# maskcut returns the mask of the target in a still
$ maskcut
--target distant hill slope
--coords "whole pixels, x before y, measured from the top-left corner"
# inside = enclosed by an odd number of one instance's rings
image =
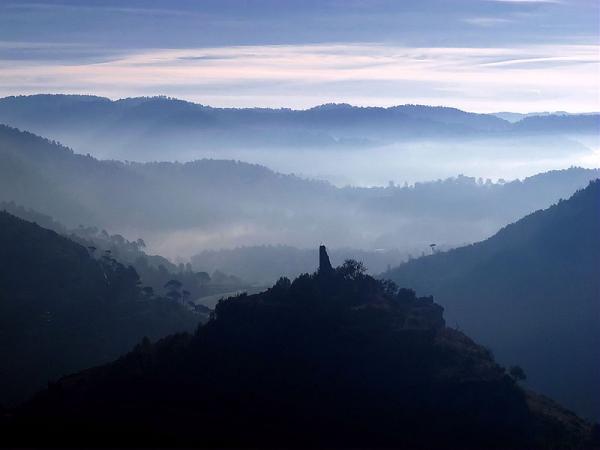
[[[104,157],[149,161],[153,160],[194,159],[205,156],[202,152],[217,150],[222,154],[229,149],[283,149],[318,148],[322,150],[344,148],[368,148],[403,140],[424,139],[430,140],[441,139],[509,136],[515,134],[566,133],[570,132],[596,134],[600,131],[600,115],[570,116],[567,121],[561,116],[547,116],[543,126],[536,117],[513,124],[491,114],[476,114],[454,108],[417,105],[401,105],[387,108],[377,107],[357,107],[345,104],[327,104],[304,110],[253,108],[216,108],[165,97],[130,98],[113,101],[102,97],[71,95],[35,95],[29,96],[8,97],[0,99],[0,122],[58,140],[82,152]],[[554,125],[557,119],[562,126]]]
[[[537,115],[528,114],[508,116],[512,121],[505,120],[496,114],[482,114],[466,112],[455,108],[409,104],[390,107],[360,107],[347,104],[325,104],[304,110],[257,108],[217,108],[166,97],[148,97],[128,98],[114,101],[100,97],[76,95],[39,95],[0,98],[0,122],[44,134],[53,130],[59,134],[75,127],[80,128],[82,138],[100,137],[99,132],[109,127],[119,133],[125,133],[125,127],[130,129],[129,138],[141,138],[140,131],[163,134],[167,131],[199,131],[208,139],[224,139],[244,135],[249,138],[248,145],[269,143],[268,137],[256,132],[270,130],[276,134],[296,130],[296,136],[304,139],[308,143],[335,144],[330,133],[343,131],[346,136],[359,135],[374,139],[376,134],[412,136],[424,135],[435,136],[451,136],[464,133],[505,132],[527,128],[531,131],[552,130],[528,125],[545,121],[549,124],[560,122],[567,126],[575,126],[576,131],[595,132],[600,125],[598,114],[566,114],[562,113]],[[231,131],[230,136],[218,136],[217,129]],[[513,125],[514,117],[519,117],[518,125]],[[316,131],[312,136],[308,129]],[[270,144],[279,142],[278,138]]]
[[[65,147],[29,133],[0,125],[0,201],[15,203],[51,216],[71,229],[79,225],[94,226],[123,234],[133,239],[142,238],[150,244],[160,242],[165,247],[153,250],[168,256],[191,256],[204,249],[281,243],[307,249],[322,240],[337,248],[396,249],[418,255],[432,242],[447,246],[454,246],[486,238],[503,226],[534,210],[547,206],[586,185],[589,180],[600,176],[600,170],[576,168],[550,172],[507,183],[486,183],[471,177],[462,176],[403,187],[337,188],[327,183],[274,172],[263,166],[224,160],[200,160],[183,164],[170,162],[136,163],[102,160],[76,153]]]
[[[554,111],[522,113],[506,112],[502,112],[492,113],[492,115],[512,123],[518,122],[526,118],[539,117],[555,117],[574,116],[579,119],[585,116],[596,116],[596,120],[598,120],[599,112],[574,113],[570,113],[565,111]],[[596,122],[596,126],[598,126],[598,122]]]
[[[5,212],[0,212],[0,356],[0,404],[21,401],[33,392],[46,386],[49,381],[71,372],[112,360],[129,349],[144,336],[156,339],[173,332],[193,329],[201,319],[171,300],[142,293],[136,270],[119,264],[108,255],[92,257],[88,249],[54,232],[17,218]]]
[[[593,133],[597,135],[600,131],[600,114],[592,114],[570,115],[563,114],[553,115],[549,115],[524,117],[513,125],[514,129],[518,132],[559,134],[560,133],[569,133],[573,134],[584,133]]]
[[[448,320],[494,350],[501,362],[521,364],[528,375],[530,385],[589,417],[600,418],[600,359],[598,355],[600,338],[600,181],[596,180],[570,198],[542,211],[538,211],[506,227],[486,241],[411,261],[383,275],[402,285],[413,286],[420,294],[432,294],[447,310]]]
[[[69,148],[26,132],[0,125],[0,200],[13,201],[52,216],[69,226],[91,223],[104,227],[111,224],[117,228],[138,224],[161,229],[176,225],[214,226],[234,212],[241,219],[257,208],[260,212],[270,208],[264,202],[285,203],[295,200],[300,205],[318,194],[326,202],[327,194],[336,192],[334,187],[322,182],[304,180],[294,176],[278,174],[262,166],[225,160],[201,160],[184,164],[160,162],[143,164],[101,160],[75,153]]]
[[[389,108],[375,107],[356,107],[345,104],[327,104],[304,110],[256,108],[217,108],[164,97],[127,98],[115,101],[100,97],[72,95],[35,95],[29,96],[8,97],[0,99],[0,122],[53,136],[79,129],[77,148],[95,138],[115,140],[113,136],[102,136],[102,132],[111,130],[118,135],[122,143],[151,136],[162,138],[184,132],[203,137],[204,143],[226,146],[237,145],[242,138],[247,146],[266,146],[279,145],[292,146],[313,145],[336,146],[335,136],[340,132],[348,138],[357,137],[376,140],[377,134],[413,136],[423,134],[436,135],[453,135],[457,133],[507,130],[510,123],[492,115],[470,113],[453,108],[418,105],[402,105]],[[72,146],[77,143],[67,140]]]
[[[174,335],[153,345],[145,341],[116,362],[65,377],[18,410],[4,414],[0,423],[5,443],[84,446],[114,444],[143,446],[242,447],[284,447],[505,448],[578,448],[591,443],[591,426],[546,399],[525,394],[484,349],[459,332],[445,327],[441,308],[429,298],[417,298],[414,293],[364,275],[359,264],[351,261],[333,270],[324,255],[319,273],[301,276],[292,282],[284,278],[265,293],[228,299],[217,304],[214,318],[192,335]]]

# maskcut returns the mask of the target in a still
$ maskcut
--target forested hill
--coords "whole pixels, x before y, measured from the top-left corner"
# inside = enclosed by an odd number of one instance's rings
[[[58,139],[78,148],[98,150],[103,155],[110,151],[114,157],[120,152],[140,160],[159,154],[161,146],[172,150],[182,143],[181,135],[188,136],[188,145],[194,141],[194,146],[223,148],[236,147],[295,147],[318,146],[326,149],[342,146],[363,146],[391,136],[454,136],[461,133],[471,134],[504,131],[511,127],[510,123],[492,115],[470,113],[453,108],[431,107],[419,105],[404,105],[391,108],[369,107],[355,107],[345,104],[328,104],[305,110],[254,108],[216,108],[165,97],[131,98],[114,101],[102,97],[67,95],[38,95],[0,98],[0,123],[26,129]]]
[[[309,248],[321,240],[331,243],[332,247],[355,247],[367,249],[393,249],[403,245],[402,251],[419,254],[432,242],[453,246],[486,238],[503,226],[536,209],[548,206],[562,197],[568,196],[600,174],[599,170],[576,168],[545,173],[525,179],[504,183],[493,183],[464,176],[406,186],[366,188],[337,188],[327,183],[278,173],[262,166],[232,161],[208,159],[185,163],[131,163],[103,160],[76,153],[65,147],[26,132],[0,125],[0,201],[13,202],[51,216],[70,228],[91,225],[145,240],[169,243],[170,255],[190,256],[204,249],[281,243],[300,248]]]
[[[543,448],[550,442],[567,449],[588,444],[592,427],[547,399],[523,393],[514,379],[495,363],[489,352],[458,331],[445,328],[441,308],[430,298],[417,298],[413,291],[367,277],[361,264],[351,261],[333,270],[323,249],[319,272],[290,281],[283,278],[265,293],[222,300],[217,306],[214,318],[192,335],[174,335],[153,345],[144,340],[134,351],[111,364],[69,376],[52,385],[22,408],[4,415],[2,423],[5,442],[32,445],[102,445],[115,444],[215,447],[311,446],[315,447],[500,448]],[[27,429],[36,429],[37,433],[23,433]]]
[[[241,220],[265,210],[267,201],[276,205],[293,201],[301,205],[316,197],[325,201],[336,189],[325,183],[306,180],[290,175],[281,175],[261,166],[225,160],[203,160],[186,163],[152,163],[140,164],[96,159],[88,155],[80,155],[61,145],[26,132],[0,125],[0,200],[13,201],[54,217],[69,226],[76,226],[82,223],[116,227],[137,224],[156,229],[190,225],[211,227],[234,215]]]
[[[105,230],[101,230],[93,226],[85,227],[81,225],[75,228],[68,228],[51,217],[12,202],[0,202],[0,211],[4,210],[13,215],[30,222],[34,222],[44,228],[52,230],[87,248],[95,248],[95,254],[108,254],[120,263],[126,266],[132,266],[138,274],[143,285],[152,288],[155,293],[162,294],[167,294],[169,290],[164,287],[170,280],[175,279],[181,283],[181,290],[188,292],[187,296],[194,302],[199,298],[237,291],[256,286],[250,284],[237,277],[224,272],[218,268],[213,268],[209,273],[202,271],[192,270],[191,264],[175,264],[160,255],[152,255],[145,252],[146,246],[145,242],[139,238],[131,242],[119,234],[110,234]]]
[[[413,286],[420,294],[433,294],[446,309],[449,323],[458,325],[474,338],[493,349],[500,361],[521,364],[525,369],[531,386],[550,395],[580,413],[596,419],[600,418],[600,384],[600,360],[596,351],[600,346],[600,182],[596,180],[570,198],[544,210],[538,211],[505,228],[486,241],[411,261],[383,275],[403,285]]]
[[[70,95],[35,95],[1,98],[0,103],[0,123],[31,130],[36,133],[50,136],[82,150],[105,156],[150,160],[157,157],[165,147],[173,152],[185,142],[197,148],[220,148],[319,147],[323,149],[342,147],[365,147],[400,139],[429,138],[441,138],[535,134],[580,133],[597,134],[600,129],[600,115],[556,115],[528,117],[514,124],[490,114],[469,113],[455,108],[418,105],[402,105],[391,107],[357,107],[346,104],[327,104],[304,110],[256,108],[217,108],[164,97],[130,98],[113,101],[102,97]],[[180,139],[186,135],[187,141]]]
[[[113,101],[103,97],[80,95],[40,95],[13,96],[0,99],[0,121],[18,127],[35,128],[45,123],[49,127],[61,129],[66,125],[89,127],[95,123],[98,128],[110,125],[131,125],[152,124],[164,127],[176,126],[180,129],[194,127],[234,129],[245,126],[313,127],[323,130],[350,128],[370,125],[378,127],[379,131],[392,127],[396,127],[396,132],[420,132],[438,127],[437,133],[478,132],[500,132],[518,128],[534,131],[542,128],[546,131],[559,124],[581,130],[594,131],[598,126],[598,114],[568,114],[564,112],[520,114],[512,113],[484,114],[473,113],[450,107],[407,104],[388,107],[363,107],[340,103],[324,104],[303,110],[295,110],[287,108],[225,108],[213,107],[168,97],[147,97],[127,98]],[[504,120],[505,116],[512,120]]]
[[[171,333],[193,329],[202,318],[172,300],[153,295],[152,291],[142,290],[136,271],[119,263],[109,254],[99,254],[51,231],[15,217],[5,212],[0,212],[0,328],[1,332],[0,347],[0,405],[23,400],[48,382],[68,373],[112,360],[130,349],[145,336],[156,339]]]

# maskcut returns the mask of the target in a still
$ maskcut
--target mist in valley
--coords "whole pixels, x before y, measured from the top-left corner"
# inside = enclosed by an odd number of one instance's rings
[[[116,101],[94,96],[38,95],[0,99],[0,119],[11,126],[32,130],[60,145],[4,127],[6,175],[15,177],[15,166],[36,181],[31,185],[17,187],[7,179],[4,200],[20,202],[71,226],[98,226],[133,240],[143,237],[149,251],[185,263],[201,252],[246,247],[286,245],[300,249],[314,249],[321,241],[333,248],[398,253],[392,264],[430,252],[432,243],[440,250],[483,240],[519,217],[566,197],[597,175],[599,116],[558,114],[528,116],[510,122],[492,114],[475,114],[452,108],[406,105],[389,108],[367,108],[333,103],[305,110],[215,108],[164,97],[132,98]],[[386,268],[374,261],[370,270],[375,274]]]
[[[327,181],[339,187],[350,186],[375,187],[387,185],[391,182],[400,185],[449,178],[462,174],[495,182],[499,180],[512,181],[547,171],[572,167],[597,168],[600,164],[600,147],[596,136],[579,136],[559,138],[545,136],[532,138],[483,138],[467,139],[409,140],[376,146],[343,147],[324,152],[319,148],[277,148],[266,150],[233,149],[229,150],[175,150],[175,154],[181,154],[180,160],[197,157],[222,158],[256,162],[283,173],[293,173],[305,177]]]
[[[572,115],[564,113],[528,116],[510,122],[491,114],[475,114],[452,108],[405,105],[389,108],[368,108],[339,104],[328,104],[304,110],[253,108],[245,109],[211,107],[164,97],[134,98],[113,101],[99,96],[55,96],[8,97],[0,101],[0,122],[30,131],[97,158],[143,162],[162,161],[187,162],[205,158],[233,160],[263,165],[277,172],[322,180],[337,186],[387,186],[390,181],[399,185],[449,178],[461,174],[478,178],[511,181],[543,172],[572,166],[596,168],[599,163],[600,140],[598,114]]]
[[[10,127],[3,127],[1,131],[4,174],[2,200],[15,202],[51,216],[70,227],[96,226],[132,239],[144,238],[148,250],[184,263],[203,251],[266,245],[286,245],[302,249],[314,248],[323,241],[333,248],[347,248],[374,252],[397,251],[403,255],[392,263],[429,253],[432,242],[438,249],[455,247],[485,239],[507,224],[534,210],[546,207],[572,193],[598,174],[598,169],[576,168],[546,172],[520,179],[504,179],[500,174],[536,171],[536,161],[561,161],[572,157],[571,167],[584,147],[569,137],[544,135],[532,137],[472,137],[461,140],[457,137],[425,143],[421,141],[377,147],[346,148],[338,147],[318,151],[300,147],[257,149],[251,147],[243,151],[222,150],[219,159],[198,159],[188,162],[129,162],[101,159]],[[336,171],[354,182],[337,185],[328,180],[276,171],[267,166],[225,159],[229,155],[255,160],[285,161],[287,167],[317,172]],[[480,173],[493,170],[497,177],[457,175],[464,166]],[[155,147],[174,145],[170,141],[154,142]],[[10,181],[15,178],[31,180],[27,185]],[[65,102],[65,98],[58,96],[43,101]],[[379,263],[370,268],[375,273],[384,269]],[[103,142],[103,146],[113,147],[115,143]],[[465,120],[482,120],[477,116]]]

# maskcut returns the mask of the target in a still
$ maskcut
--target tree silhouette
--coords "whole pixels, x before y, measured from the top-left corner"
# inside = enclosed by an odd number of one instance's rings
[[[365,274],[367,269],[362,262],[351,259],[347,259],[342,265],[335,270],[344,277],[351,280],[355,280],[361,278]]]
[[[179,281],[175,279],[171,279],[166,283],[164,287],[168,290],[171,291],[179,291],[182,287],[182,283]]]
[[[510,367],[509,372],[510,376],[517,381],[524,381],[528,378],[527,377],[524,371],[520,366],[516,365]]]
[[[183,295],[181,291],[183,285],[180,281],[175,279],[170,279],[164,286],[167,291],[166,296],[172,300],[176,302],[180,301],[182,299]],[[183,292],[188,292],[187,290]]]

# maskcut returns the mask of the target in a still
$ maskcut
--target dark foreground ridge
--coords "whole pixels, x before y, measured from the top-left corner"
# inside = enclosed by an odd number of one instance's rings
[[[572,196],[547,209],[537,211],[506,227],[485,241],[446,252],[441,252],[406,263],[383,275],[400,285],[409,286],[421,294],[434,295],[436,300],[446,308],[446,320],[453,325],[458,323],[461,329],[478,341],[493,348],[498,360],[522,365],[527,374],[529,387],[546,394],[585,417],[600,421],[600,329],[599,325],[600,311],[600,180],[595,180]]]
[[[22,402],[47,385],[48,380],[55,380],[70,373],[112,361],[129,350],[145,336],[158,339],[181,330],[194,330],[202,318],[199,314],[193,314],[177,302],[144,291],[137,273],[132,267],[121,264],[108,253],[99,254],[94,247],[87,248],[63,236],[0,210],[0,405],[9,405]]]
[[[592,427],[545,398],[528,395],[494,361],[490,353],[459,332],[445,327],[441,308],[431,297],[417,298],[413,291],[367,276],[361,263],[350,261],[335,269],[321,267],[318,273],[302,275],[293,281],[283,278],[263,294],[242,295],[219,302],[210,321],[192,334],[175,334],[152,345],[147,339],[118,361],[63,378],[16,411],[5,412],[1,430],[5,444],[32,445],[123,446],[301,446],[446,448],[583,448],[590,445]]]

